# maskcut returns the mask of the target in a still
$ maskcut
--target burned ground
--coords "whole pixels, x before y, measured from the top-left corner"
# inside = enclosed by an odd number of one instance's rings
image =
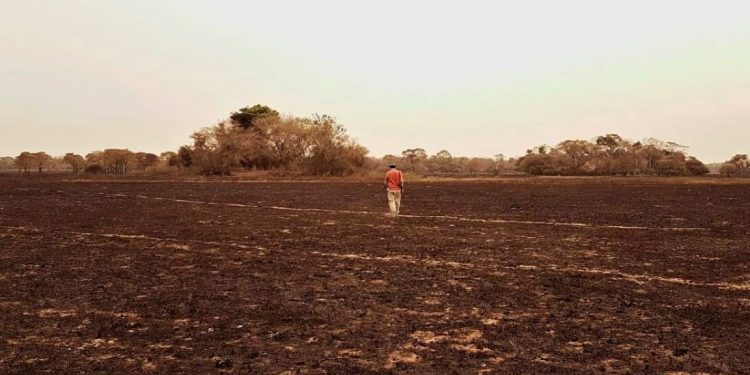
[[[750,374],[750,184],[659,182],[655,180],[529,179],[489,182],[427,182],[410,184],[404,198],[403,218],[385,218],[385,197],[379,184],[344,182],[287,183],[181,182],[72,182],[57,178],[29,179],[0,176],[0,373],[307,373],[311,374],[452,373],[697,372]]]

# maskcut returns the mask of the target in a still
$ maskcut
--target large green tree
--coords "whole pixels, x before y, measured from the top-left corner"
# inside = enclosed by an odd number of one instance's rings
[[[233,112],[230,117],[231,123],[239,128],[246,130],[254,128],[258,120],[270,117],[279,117],[279,113],[275,110],[265,105],[256,104],[255,106],[240,108],[237,112]]]

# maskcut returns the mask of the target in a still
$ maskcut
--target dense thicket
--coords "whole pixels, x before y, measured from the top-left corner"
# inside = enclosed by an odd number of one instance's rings
[[[498,154],[491,158],[483,157],[473,157],[453,156],[448,150],[442,150],[431,156],[422,148],[405,149],[400,155],[387,155],[380,159],[371,159],[368,164],[368,169],[382,170],[386,168],[388,164],[394,163],[400,166],[403,170],[415,173],[431,175],[456,175],[497,174],[514,172],[516,159],[512,158],[506,159],[504,155]]]
[[[124,175],[133,170],[137,170],[144,171],[148,168],[156,165],[160,160],[159,156],[150,153],[138,152],[133,152],[127,149],[107,149],[103,151],[95,151],[86,155],[85,159],[85,172],[92,173],[119,174]],[[78,170],[82,167],[81,161],[82,157],[74,154],[67,154],[64,161],[71,166],[74,171]]]
[[[343,176],[351,174],[364,166],[367,150],[347,135],[343,126],[332,117],[325,115],[315,115],[305,118],[279,115],[276,111],[264,106],[258,105],[244,108],[232,114],[229,119],[201,130],[192,135],[193,143],[180,148],[175,157],[176,163],[204,175],[227,175],[237,169],[280,170],[315,175]]]
[[[541,146],[527,151],[526,155],[519,158],[517,166],[520,171],[538,175],[620,175],[625,176],[634,175],[683,176],[708,174],[709,170],[700,160],[686,155],[685,147],[672,142],[663,142],[652,138],[639,142],[628,141],[615,134],[608,134],[599,137],[593,142],[582,140],[570,140],[562,142],[555,147]]]
[[[13,159],[12,165],[20,171],[29,174],[32,170],[40,173],[44,170],[57,170],[68,169],[75,173],[83,172],[94,173],[125,174],[132,170],[144,171],[148,168],[156,165],[161,161],[167,161],[153,154],[140,152],[132,152],[126,149],[109,149],[102,151],[94,151],[85,157],[72,153],[68,153],[62,157],[52,157],[44,152],[23,152]]]
[[[15,162],[15,158],[7,156],[3,157],[0,157],[0,170],[9,169],[10,169],[14,168],[16,164]]]
[[[747,154],[737,154],[729,160],[721,165],[719,173],[724,176],[731,177],[750,177],[750,162]]]
[[[29,152],[23,152],[15,158],[14,165],[21,171],[25,173],[30,173],[31,170],[37,170],[40,174],[53,160],[53,158],[45,152],[37,152],[33,153]]]

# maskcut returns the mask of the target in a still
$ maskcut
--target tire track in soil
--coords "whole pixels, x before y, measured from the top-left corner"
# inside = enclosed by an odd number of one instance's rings
[[[559,226],[578,228],[595,229],[649,230],[662,231],[690,232],[701,231],[709,231],[709,228],[693,227],[657,227],[635,226],[611,225],[600,225],[588,223],[548,221],[511,220],[499,219],[484,219],[445,215],[411,215],[405,214],[399,216],[405,218],[420,218],[470,222],[504,224]],[[181,203],[208,205],[217,205],[230,207],[267,209],[284,211],[315,212],[382,216],[382,213],[367,211],[339,210],[312,208],[305,208],[274,206],[265,206],[249,204],[212,202],[159,197],[151,197],[143,195],[130,196],[125,194],[118,194],[96,193],[107,197],[128,198],[133,198],[176,202]]]

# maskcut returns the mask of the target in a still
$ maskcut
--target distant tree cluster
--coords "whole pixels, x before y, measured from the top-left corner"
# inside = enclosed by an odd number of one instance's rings
[[[34,171],[41,173],[45,170],[68,168],[74,173],[84,172],[95,174],[99,173],[106,174],[126,174],[132,170],[144,171],[160,162],[160,158],[154,154],[139,152],[132,152],[126,149],[109,149],[102,151],[97,151],[90,153],[85,157],[72,153],[68,153],[62,157],[54,158],[44,152],[23,152],[13,159],[13,166],[23,173]]]
[[[53,157],[44,152],[23,152],[15,157],[0,157],[0,170],[14,168],[23,173],[50,171],[65,169],[78,173],[124,175],[133,172],[153,171],[171,173],[177,171],[207,175],[228,175],[237,170],[272,170],[309,175],[344,176],[359,172],[381,171],[393,162],[408,172],[427,175],[495,175],[511,173],[526,173],[535,175],[668,176],[697,176],[709,173],[709,169],[698,159],[686,154],[686,147],[673,142],[665,142],[651,138],[636,142],[629,141],[616,134],[607,134],[591,140],[566,140],[553,147],[544,145],[529,149],[523,157],[507,159],[502,153],[491,157],[469,157],[455,156],[445,149],[431,155],[419,147],[403,150],[400,155],[387,155],[382,158],[367,157],[368,150],[346,134],[346,129],[331,116],[317,114],[307,117],[280,115],[278,111],[263,105],[242,108],[214,126],[204,128],[192,134],[192,143],[159,155],[114,148],[91,152],[84,156],[69,152],[61,157]],[[750,162],[747,154],[738,154],[722,164],[711,165],[715,172],[728,177],[750,177]]]
[[[159,156],[150,153],[138,152],[133,152],[127,149],[107,149],[103,151],[95,151],[88,154],[84,158],[79,155],[71,154],[66,154],[64,159],[71,167],[76,172],[83,168],[88,173],[99,173],[124,175],[133,170],[144,171],[148,168],[156,165],[160,160]]]
[[[721,165],[719,172],[721,175],[729,177],[750,177],[750,162],[747,154],[737,154],[729,160]]]
[[[707,174],[709,170],[700,160],[686,155],[685,151],[686,147],[672,142],[665,142],[650,138],[640,142],[628,141],[615,134],[609,134],[595,138],[595,141],[575,140],[567,140],[554,147],[543,145],[527,151],[526,155],[518,159],[517,170],[536,175],[589,175],[654,176],[694,176]]]
[[[424,149],[420,148],[405,149],[400,156],[394,155],[387,155],[380,160],[375,160],[370,164],[375,168],[383,169],[387,164],[394,163],[401,166],[404,170],[416,173],[435,175],[455,175],[496,174],[512,172],[515,166],[515,158],[506,159],[504,155],[498,154],[491,158],[453,156],[448,150],[442,150],[433,155],[429,155]]]
[[[191,137],[193,141],[192,145],[182,146],[174,157],[175,164],[204,175],[228,175],[235,169],[280,170],[316,175],[342,176],[351,174],[364,166],[368,151],[347,135],[343,126],[332,117],[325,115],[314,115],[306,118],[287,116],[282,116],[276,111],[266,106],[256,105],[252,107],[245,107],[234,113],[228,119],[194,133]]]
[[[4,170],[13,169],[15,166],[15,158],[5,156],[7,157],[0,157],[0,170]]]
[[[71,167],[73,173],[79,173],[86,165],[86,159],[82,156],[77,154],[71,153],[67,153],[63,158],[63,162]]]
[[[52,163],[53,159],[51,156],[44,152],[37,152],[33,153],[29,152],[23,152],[14,159],[14,164],[18,169],[24,173],[29,173],[33,170],[38,171],[39,174]]]

